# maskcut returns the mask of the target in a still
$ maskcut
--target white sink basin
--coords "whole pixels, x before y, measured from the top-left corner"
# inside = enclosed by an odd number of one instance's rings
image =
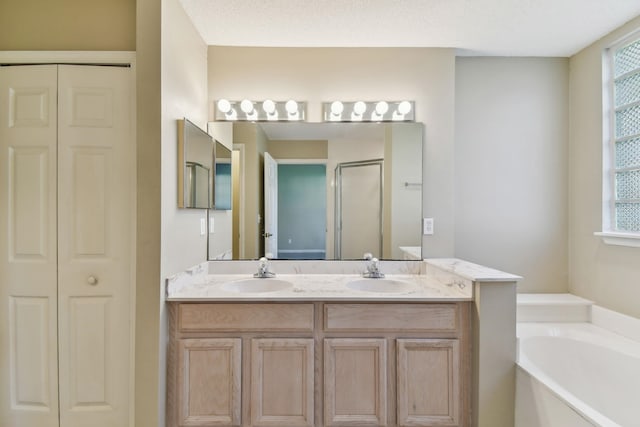
[[[406,293],[414,290],[417,288],[414,284],[404,281],[399,280],[382,278],[379,279],[365,278],[350,281],[346,285],[349,289],[366,292],[385,293]]]
[[[226,283],[224,283],[221,288],[225,291],[243,293],[255,293],[274,292],[294,287],[292,283],[284,280],[273,278],[248,278]]]

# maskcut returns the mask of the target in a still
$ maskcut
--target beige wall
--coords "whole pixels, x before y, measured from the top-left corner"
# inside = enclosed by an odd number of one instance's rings
[[[187,118],[202,129],[207,129],[207,47],[191,23],[178,0],[163,0],[162,35],[162,172],[161,180],[162,196],[162,266],[163,278],[206,260],[207,238],[200,235],[200,221],[207,218],[206,209],[178,209],[177,204],[177,176],[178,172],[177,155],[177,120]]]
[[[324,140],[307,140],[301,141],[285,140],[281,141],[275,140],[269,140],[267,148],[269,153],[275,159],[327,159],[328,153],[328,141]]]
[[[162,200],[161,205],[161,280],[157,285],[161,289],[159,297],[160,308],[159,385],[158,389],[160,405],[160,425],[164,425],[165,377],[167,328],[164,300],[164,279],[176,273],[206,260],[207,250],[207,235],[200,235],[201,221],[207,219],[207,212],[203,209],[177,209],[177,120],[185,117],[203,129],[207,129],[207,47],[187,16],[178,0],[162,0],[161,49],[162,54],[161,73],[162,112],[161,159],[162,170],[161,179]]]
[[[137,0],[137,59],[138,63],[137,86],[138,160],[138,207],[136,323],[135,419],[133,425],[140,427],[163,426],[165,414],[165,375],[166,321],[164,311],[164,278],[206,259],[206,236],[200,236],[200,218],[206,218],[206,210],[177,210],[177,119],[187,117],[200,126],[205,128],[207,116],[206,47],[185,14],[178,0]]]
[[[0,50],[111,50],[132,51],[136,49],[136,0],[87,1],[83,0],[51,0],[34,2],[29,0],[1,0],[0,5]]]
[[[456,61],[456,118],[455,177],[456,211],[456,256],[523,276],[518,285],[518,292],[567,292],[567,206],[568,60],[561,58],[475,58],[459,57]]]
[[[161,193],[160,185],[161,167],[160,141],[161,137],[161,69],[160,40],[161,10],[160,3],[155,0],[136,0],[136,23],[136,53],[137,69],[136,73],[137,121],[137,218],[136,258],[135,373],[135,418],[132,424],[137,427],[159,427],[159,416],[164,412],[160,403],[159,377],[160,367],[159,361],[160,347],[159,316],[161,290],[159,284],[161,279],[160,268],[161,217],[160,213]]]
[[[213,113],[212,102],[220,98],[236,99],[248,98],[256,100],[271,98],[277,100],[295,99],[308,102],[308,122],[321,122],[321,102],[332,100],[385,100],[408,99],[416,101],[416,120],[425,124],[426,149],[423,154],[425,161],[423,211],[426,216],[435,217],[437,232],[434,236],[424,238],[425,256],[454,256],[453,164],[455,55],[453,49],[404,48],[243,48],[209,46],[209,100],[211,118]]]
[[[640,318],[640,248],[605,245],[594,233],[602,229],[602,153],[603,149],[602,108],[602,54],[604,48],[633,31],[640,29],[640,16],[573,56],[570,61],[570,105],[569,172],[569,213],[570,217],[569,240],[569,290],[573,293],[595,301],[599,305]]]

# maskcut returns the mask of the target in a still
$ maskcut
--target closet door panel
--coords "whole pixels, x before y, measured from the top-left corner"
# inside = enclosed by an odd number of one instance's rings
[[[58,130],[59,152],[59,239],[60,381],[61,425],[66,427],[127,425],[129,420],[130,378],[131,259],[134,228],[132,206],[134,191],[132,172],[134,143],[131,124],[130,69],[115,67],[59,66],[59,121]]]
[[[23,410],[41,410],[50,406],[52,402],[49,397],[50,371],[47,358],[49,345],[47,336],[49,316],[48,299],[43,297],[11,297],[9,307],[11,328],[10,333],[12,369],[10,378],[12,395],[12,405]],[[29,331],[29,335],[22,332]]]
[[[10,147],[8,151],[8,165],[10,185],[9,192],[9,215],[8,240],[10,257],[15,261],[37,262],[50,260],[52,255],[50,251],[49,242],[51,227],[48,216],[49,192],[54,189],[49,188],[48,180],[50,176],[49,169],[49,160],[51,153],[49,147]]]
[[[108,207],[111,203],[109,181],[113,179],[110,175],[113,168],[110,149],[96,148],[90,149],[74,147],[70,149],[72,173],[71,192],[71,204],[67,207],[72,225],[69,229],[70,236],[70,258],[77,261],[83,259],[102,259],[107,260],[114,257],[108,246],[110,228]]]
[[[74,410],[81,411],[86,407],[105,410],[113,410],[111,396],[114,376],[112,361],[107,358],[112,325],[110,319],[112,309],[110,297],[70,297],[69,302],[69,326],[74,329],[69,330],[69,354],[70,364],[73,368],[69,370],[70,377],[68,379],[69,388],[68,393],[70,407]]]
[[[0,404],[0,425],[58,426],[57,315],[56,186],[57,68],[54,64],[53,65],[0,67],[0,307]]]

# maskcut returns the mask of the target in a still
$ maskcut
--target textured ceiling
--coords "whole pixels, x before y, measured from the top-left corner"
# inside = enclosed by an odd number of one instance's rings
[[[619,26],[640,14],[640,0],[180,0],[189,16],[207,44],[233,46],[306,47],[450,47],[459,49],[458,55],[537,56],[570,56]]]

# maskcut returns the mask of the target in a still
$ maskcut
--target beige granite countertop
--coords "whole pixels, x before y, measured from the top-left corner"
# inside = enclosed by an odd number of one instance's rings
[[[278,274],[275,279],[290,282],[293,286],[287,289],[267,292],[244,292],[228,291],[224,289],[225,284],[252,278],[251,274],[203,274],[170,289],[166,301],[337,301],[389,301],[393,302],[442,301],[472,301],[472,282],[467,280],[451,280],[416,274],[388,274],[384,279],[404,282],[403,290],[396,292],[392,290],[393,284],[389,284],[389,292],[373,292],[350,289],[347,284],[352,281],[363,279],[361,275],[355,274]],[[380,279],[365,279],[374,281]]]
[[[270,261],[270,270],[276,273],[276,279],[290,282],[291,286],[281,290],[265,292],[246,292],[254,284],[245,282],[245,292],[225,290],[229,283],[252,278],[257,266],[257,261],[212,261],[199,264],[166,279],[166,301],[356,301],[404,301],[473,301],[474,286],[481,286],[485,283],[510,283],[519,281],[519,276],[454,258],[443,258],[418,261],[380,261],[381,271],[386,274],[386,279],[404,282],[403,286],[393,289],[393,283],[387,288],[388,292],[374,292],[352,289],[346,284],[353,281],[363,279],[362,273],[367,265],[367,261]]]

